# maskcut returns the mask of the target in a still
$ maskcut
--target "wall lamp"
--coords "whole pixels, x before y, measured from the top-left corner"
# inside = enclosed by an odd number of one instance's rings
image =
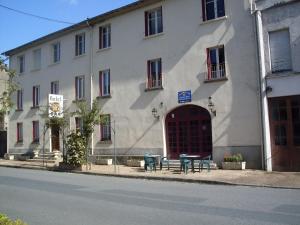
[[[158,114],[158,110],[154,107],[152,110],[152,114],[154,118],[158,120],[160,117]]]
[[[212,115],[216,116],[216,112],[215,105],[212,101],[212,97],[210,96],[208,99],[208,107],[210,111],[212,114]]]

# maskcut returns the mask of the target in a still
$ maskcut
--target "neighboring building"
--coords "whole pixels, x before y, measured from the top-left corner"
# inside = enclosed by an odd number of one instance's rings
[[[300,25],[300,2],[292,0],[256,0],[256,15],[257,29],[260,57],[260,71],[262,92],[263,125],[265,132],[264,138],[265,148],[265,160],[268,170],[293,171],[300,171]]]
[[[7,125],[8,121],[7,114],[4,114],[0,113],[0,158],[2,158],[7,151]],[[0,98],[2,98],[5,91],[6,89],[7,91],[8,80],[8,76],[6,72],[4,71],[0,71]],[[2,107],[1,105],[0,107]]]
[[[63,95],[66,100],[65,104],[71,111],[76,109],[75,101],[86,101],[90,103],[92,99],[97,98],[102,109],[103,117],[108,123],[97,127],[92,139],[92,157],[113,154],[113,133],[110,126],[115,122],[116,141],[115,145],[118,156],[140,156],[147,152],[156,153],[177,159],[180,153],[198,154],[205,155],[212,154],[215,162],[220,163],[225,155],[233,153],[242,153],[247,162],[247,168],[262,168],[261,134],[259,105],[255,29],[250,11],[250,2],[238,0],[143,0],[93,18],[36,40],[5,53],[10,59],[10,66],[19,72],[19,81],[22,86],[16,97],[17,109],[11,113],[9,125],[9,154],[25,153],[37,147],[41,149],[44,143],[42,137],[44,120],[40,115],[41,106],[46,106],[48,93],[58,93]],[[45,141],[46,152],[54,150],[53,136],[47,131]],[[81,129],[81,118],[70,118],[71,129]],[[55,148],[61,150],[62,138]],[[190,98],[190,102],[182,103]]]

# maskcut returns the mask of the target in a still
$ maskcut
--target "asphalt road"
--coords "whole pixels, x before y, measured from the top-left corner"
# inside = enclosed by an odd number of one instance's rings
[[[20,218],[30,225],[153,225],[186,225],[203,224],[207,225],[214,224],[234,225],[245,224],[249,225],[266,224],[285,224],[300,225],[300,190],[262,188],[197,184],[129,179],[62,173],[6,168],[0,168],[0,212],[4,213],[13,218]]]

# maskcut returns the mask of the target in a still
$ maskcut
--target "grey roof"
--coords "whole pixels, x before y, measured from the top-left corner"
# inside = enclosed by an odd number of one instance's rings
[[[154,3],[162,1],[163,0],[138,0],[138,1],[102,14],[99,15],[92,18],[88,18],[85,20],[73,25],[57,31],[32,41],[20,46],[2,53],[2,55],[9,56],[15,55],[16,54],[29,48],[31,48],[41,44],[55,39],[72,32],[83,28],[91,26],[95,24],[100,23],[110,18],[118,16],[137,9],[150,5]]]

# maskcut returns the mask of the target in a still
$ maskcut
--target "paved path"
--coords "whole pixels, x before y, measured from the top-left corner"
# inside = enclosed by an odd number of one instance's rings
[[[146,172],[141,168],[122,166],[116,166],[116,173],[114,173],[114,166],[104,166],[92,165],[92,169],[87,171],[84,170],[83,173],[99,175],[103,175],[127,177],[148,179],[171,180],[187,182],[203,182],[208,183],[231,184],[246,185],[255,186],[272,187],[295,188],[300,189],[300,172],[273,172],[269,173],[264,171],[254,170],[237,171],[221,170],[213,170],[210,172],[205,171],[193,173],[188,173],[186,176],[177,169],[166,170],[154,172]],[[17,161],[0,160],[0,166],[36,169],[53,169],[54,164],[47,164],[48,168],[43,167],[42,163],[38,163]]]
[[[258,188],[239,186],[232,186],[197,184],[190,184],[179,182],[168,182],[98,176],[86,176],[81,174],[55,173],[49,171],[25,170],[1,167],[0,172],[0,212],[6,213],[13,218],[20,218],[24,220],[30,225],[153,225],[192,225],[196,224],[217,225],[282,225],[286,224],[299,225],[300,217],[300,190],[294,189],[282,189]]]

